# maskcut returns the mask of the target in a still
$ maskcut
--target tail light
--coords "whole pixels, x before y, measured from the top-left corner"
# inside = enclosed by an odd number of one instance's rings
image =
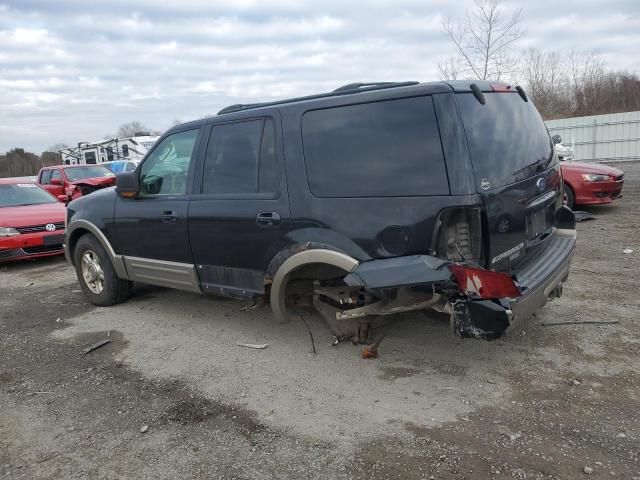
[[[520,296],[521,292],[510,275],[503,273],[490,271],[480,268],[469,267],[461,265],[450,265],[449,268],[461,290],[470,298],[490,299],[513,298]]]
[[[457,262],[467,261],[479,264],[483,261],[482,234],[482,227],[481,208],[456,208],[443,211],[439,217],[437,227],[437,236],[435,242],[435,256]]]

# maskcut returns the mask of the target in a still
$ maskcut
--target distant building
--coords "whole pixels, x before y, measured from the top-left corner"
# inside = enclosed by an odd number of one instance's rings
[[[159,136],[151,135],[144,133],[139,133],[132,137],[107,139],[94,142],[80,142],[77,147],[71,147],[58,151],[62,156],[63,164],[70,165],[74,165],[97,164],[115,160],[129,160],[140,161],[157,140]]]

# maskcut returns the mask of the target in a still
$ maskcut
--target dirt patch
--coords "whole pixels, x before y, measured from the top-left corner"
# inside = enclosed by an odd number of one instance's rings
[[[423,370],[415,368],[409,367],[381,367],[382,374],[377,377],[384,380],[394,380],[400,378],[408,378],[418,374],[423,373]]]

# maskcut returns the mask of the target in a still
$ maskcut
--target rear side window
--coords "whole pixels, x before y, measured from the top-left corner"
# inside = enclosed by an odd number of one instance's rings
[[[214,126],[209,139],[205,159],[203,181],[203,193],[210,194],[236,194],[277,193],[278,187],[278,175],[274,121],[270,118],[266,118]]]
[[[311,111],[304,114],[302,122],[305,161],[310,189],[314,195],[322,197],[362,197],[448,195],[449,189],[444,158],[433,103],[431,97],[416,97]]]
[[[484,93],[486,104],[480,104],[472,94],[456,94],[456,99],[460,109],[469,146],[477,184],[482,191],[499,187],[525,179],[535,174],[537,168],[543,168],[549,165],[553,158],[553,150],[550,138],[543,120],[531,102],[525,102],[517,93]]]
[[[40,181],[41,184],[49,184],[52,172],[51,170],[43,170],[41,174]]]

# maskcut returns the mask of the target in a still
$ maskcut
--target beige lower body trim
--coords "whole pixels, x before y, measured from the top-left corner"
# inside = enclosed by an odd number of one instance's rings
[[[189,264],[135,257],[122,256],[122,260],[127,273],[129,280],[160,286],[201,293],[198,279],[194,264]]]
[[[285,299],[285,292],[289,274],[295,270],[303,266],[317,263],[335,266],[345,271],[345,275],[353,270],[359,263],[356,259],[337,251],[322,249],[310,249],[295,254],[288,258],[280,267],[274,276],[271,288],[270,300],[272,311],[276,320],[283,323],[289,320]]]

